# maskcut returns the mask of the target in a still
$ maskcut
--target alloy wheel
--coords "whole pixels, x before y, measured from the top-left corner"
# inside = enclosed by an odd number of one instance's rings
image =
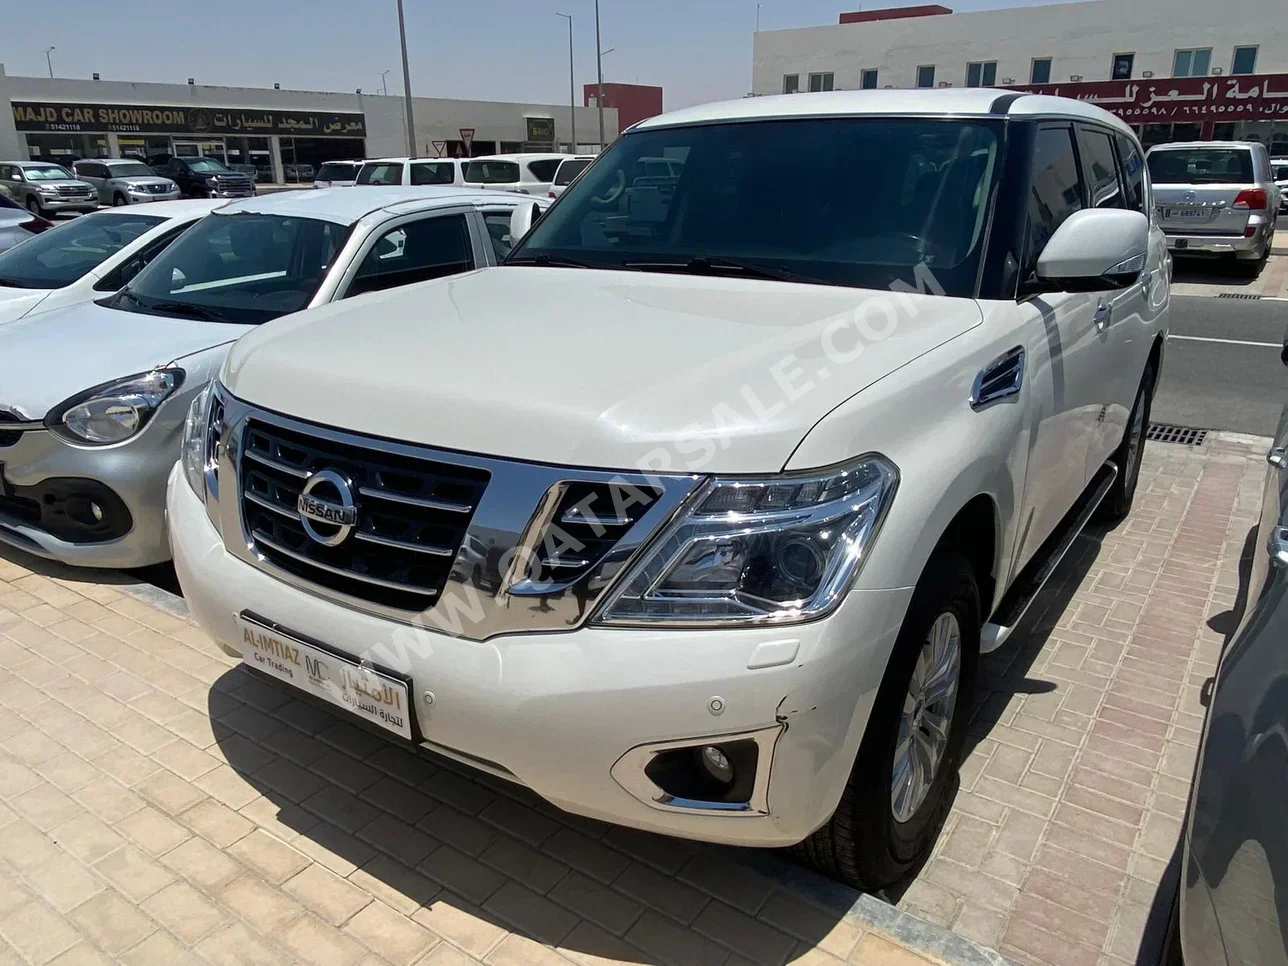
[[[936,778],[947,747],[958,694],[961,665],[961,629],[955,614],[944,612],[933,622],[918,657],[904,702],[896,744],[891,782],[891,801],[895,820],[900,823],[908,822],[923,804]]]

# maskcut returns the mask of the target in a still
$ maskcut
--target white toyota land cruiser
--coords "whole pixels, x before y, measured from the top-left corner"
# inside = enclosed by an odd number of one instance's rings
[[[930,850],[952,796],[980,652],[1001,646],[1062,554],[1094,512],[1120,518],[1131,504],[1166,334],[1170,267],[1137,137],[1107,112],[1073,100],[985,90],[848,92],[749,99],[679,111],[635,125],[524,236],[505,265],[288,316],[241,339],[209,393],[195,404],[167,496],[175,563],[196,620],[249,666],[331,703],[388,734],[521,784],[568,811],[646,830],[717,842],[801,848],[823,870],[870,889],[901,879]],[[673,177],[634,179],[643,157],[672,159]],[[783,145],[805,161],[783,178]],[[530,227],[526,205],[511,234]]]

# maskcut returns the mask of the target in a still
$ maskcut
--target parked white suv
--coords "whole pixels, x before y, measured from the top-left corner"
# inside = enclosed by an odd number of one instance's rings
[[[503,190],[544,197],[548,196],[561,164],[575,156],[563,154],[514,154],[490,156],[470,159],[465,170],[465,182],[473,187]]]
[[[750,846],[796,845],[823,870],[870,889],[896,882],[927,856],[951,800],[980,653],[1002,645],[1060,556],[1095,511],[1120,518],[1131,505],[1166,333],[1170,269],[1136,135],[1114,116],[1081,101],[983,90],[846,92],[748,99],[678,111],[635,125],[525,234],[533,209],[518,208],[512,233],[522,238],[504,265],[286,319],[240,340],[209,394],[194,403],[167,501],[176,568],[195,619],[249,667],[323,699],[374,727],[530,789],[570,812],[671,835]],[[683,160],[676,185],[632,184],[641,157]],[[809,163],[811,178],[782,180],[782,144]],[[836,191],[856,171],[866,172],[863,192]]]
[[[464,169],[468,162],[462,159],[442,158],[403,158],[374,159],[363,162],[356,175],[355,186],[427,185],[450,186],[461,186],[465,184]]]

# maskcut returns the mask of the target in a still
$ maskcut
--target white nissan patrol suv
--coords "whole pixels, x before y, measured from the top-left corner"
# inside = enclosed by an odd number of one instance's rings
[[[1170,267],[1137,137],[1109,113],[1073,100],[987,90],[889,91],[756,98],[688,109],[639,123],[607,150],[538,221],[525,204],[511,222],[516,246],[504,265],[291,315],[244,337],[189,416],[182,458],[169,479],[168,506],[175,563],[195,619],[245,664],[388,734],[525,786],[567,811],[656,832],[742,846],[796,845],[824,871],[869,889],[899,881],[928,853],[951,801],[980,653],[1002,645],[1063,553],[1093,514],[1120,518],[1130,507],[1165,340]],[[674,159],[673,177],[636,179],[639,158]],[[806,177],[782,179],[784,144],[805,160]]]

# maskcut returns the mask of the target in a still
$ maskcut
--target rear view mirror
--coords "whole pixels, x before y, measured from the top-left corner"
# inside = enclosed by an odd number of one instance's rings
[[[1102,290],[1126,287],[1136,281],[1145,269],[1149,247],[1149,221],[1143,213],[1119,209],[1089,209],[1075,212],[1053,233],[1038,260],[1036,274],[1043,290]]]
[[[516,245],[531,229],[541,214],[541,208],[534,202],[525,202],[515,207],[510,217],[510,245]]]

